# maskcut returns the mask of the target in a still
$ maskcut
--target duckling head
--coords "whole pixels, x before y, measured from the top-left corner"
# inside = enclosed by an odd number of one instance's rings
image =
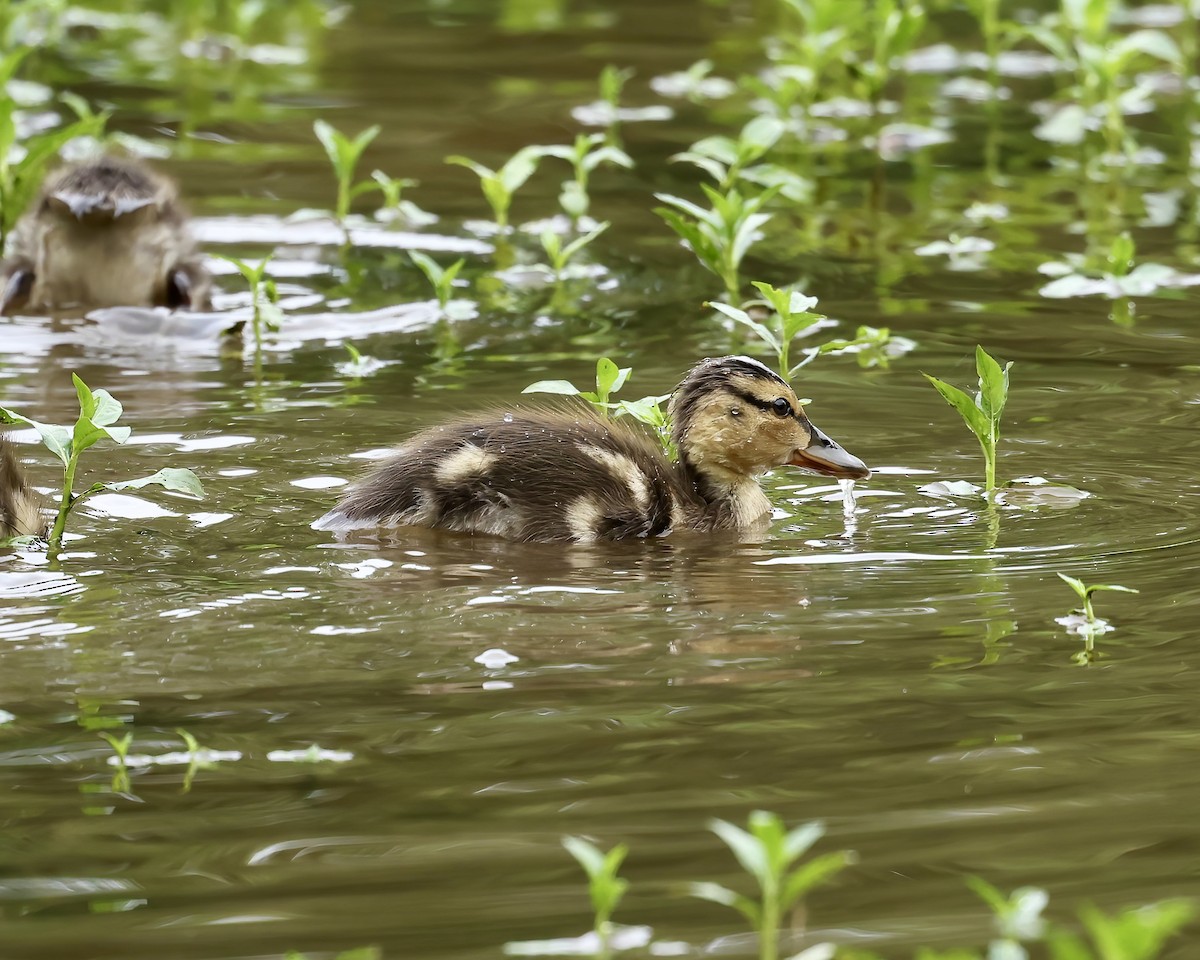
[[[775,467],[789,465],[835,478],[868,479],[871,473],[864,463],[828,437],[808,419],[791,386],[763,363],[745,356],[730,356],[704,360],[693,368],[679,385],[671,398],[672,436],[685,468],[696,473],[718,489],[730,489]]]
[[[92,224],[111,223],[126,218],[124,222],[131,224],[142,218],[133,215],[174,201],[174,192],[169,183],[156,176],[141,164],[114,157],[105,156],[95,160],[67,167],[45,183],[39,215],[48,220],[57,220],[67,224]]]

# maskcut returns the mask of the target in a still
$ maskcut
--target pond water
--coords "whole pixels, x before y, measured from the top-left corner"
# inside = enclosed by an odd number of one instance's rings
[[[71,33],[55,65],[60,85],[116,107],[114,127],[151,138],[190,128],[161,166],[182,181],[207,250],[255,258],[271,251],[287,317],[258,366],[226,341],[139,335],[75,319],[16,318],[0,327],[4,403],[45,422],[75,419],[71,371],[123,401],[132,441],[94,448],[83,460],[88,478],[140,476],[167,464],[194,468],[208,491],[203,502],[158,494],[97,496],[79,515],[62,565],[17,552],[0,564],[0,706],[14,717],[0,726],[0,954],[6,958],[267,958],[379,945],[386,957],[468,960],[499,957],[506,942],[578,935],[590,925],[584,879],[559,844],[564,833],[629,844],[630,891],[617,915],[697,954],[751,956],[754,946],[734,912],[681,896],[682,881],[710,879],[745,889],[732,858],[705,826],[761,808],[828,826],[818,850],[855,849],[859,862],[812,896],[793,947],[825,939],[907,957],[918,944],[982,943],[990,921],[963,877],[1048,888],[1054,917],[1069,919],[1084,899],[1111,909],[1199,891],[1200,700],[1197,696],[1200,538],[1200,354],[1193,294],[1138,298],[1128,318],[1107,299],[1045,299],[1038,264],[1084,250],[1090,233],[1131,224],[1139,252],[1185,272],[1199,256],[1188,174],[1169,161],[1113,183],[1085,181],[1030,132],[1029,102],[1052,91],[1046,75],[1005,78],[1013,93],[990,130],[984,104],[945,94],[946,74],[912,73],[905,110],[943,118],[949,142],[883,160],[853,151],[820,171],[813,200],[785,209],[744,266],[747,277],[803,284],[843,331],[885,325],[917,346],[886,368],[859,369],[853,356],[820,357],[796,381],[818,425],[877,470],[847,513],[835,483],[780,470],[765,481],[779,514],[764,542],[677,540],[599,547],[526,545],[408,530],[340,542],[309,527],[380,449],[449,414],[511,404],[530,381],[564,377],[585,384],[601,354],[634,368],[628,396],[666,392],[698,357],[753,349],[701,306],[721,290],[652,212],[654,191],[698,197],[696,171],[666,160],[698,137],[740,126],[732,107],[659,97],[647,81],[713,55],[723,76],[758,69],[767,4],[455,2],[355,3],[332,24],[300,5],[284,39],[301,64],[191,61],[144,23],[130,49],[102,56],[104,34]],[[487,212],[473,175],[442,160],[461,153],[494,166],[524,144],[568,142],[607,62],[637,69],[623,97],[630,106],[671,105],[673,120],[624,123],[621,134],[637,168],[594,173],[592,213],[614,224],[584,255],[604,273],[564,289],[491,277],[491,241],[469,225]],[[974,344],[1015,363],[1000,460],[1002,478],[1042,476],[1091,494],[1056,507],[931,495],[921,486],[982,476],[978,445],[919,374],[972,384]],[[294,209],[332,206],[333,182],[310,126],[320,116],[349,132],[382,124],[363,167],[421,181],[405,195],[441,219],[417,230],[361,223],[348,253],[330,223],[286,221]],[[476,317],[443,324],[404,248],[466,259]],[[1076,602],[1055,572],[1141,591],[1095,598],[1114,630],[1096,639],[1104,658],[1080,666],[1081,640],[1057,622]],[[133,755],[184,751],[180,728],[208,749],[239,754],[188,776],[181,765],[135,767],[120,785],[99,732],[133,733]],[[552,215],[566,165],[548,159],[514,203],[514,223]],[[958,234],[991,238],[996,249],[972,258],[914,252]],[[20,432],[20,454],[39,489],[54,487],[53,458]],[[1146,141],[1169,153],[1179,117],[1168,109],[1144,122]],[[223,310],[246,309],[245,284],[216,260]],[[343,339],[384,365],[367,377],[346,375]],[[974,224],[962,214],[974,203],[1004,203],[1004,219]],[[289,763],[313,745],[353,756]],[[950,42],[967,27],[948,14],[934,32]],[[536,236],[520,234],[516,259],[537,261]],[[1183,204],[1177,217],[1153,216],[1154,198]],[[1195,931],[1168,956],[1192,956]]]

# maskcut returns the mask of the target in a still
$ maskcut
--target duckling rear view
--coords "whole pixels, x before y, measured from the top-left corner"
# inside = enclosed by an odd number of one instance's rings
[[[681,381],[671,399],[672,438],[679,453],[679,462],[671,463],[648,433],[624,422],[606,420],[588,408],[529,411],[488,418],[465,419],[426,430],[404,444],[372,474],[351,488],[337,506],[314,524],[314,528],[341,532],[380,526],[416,525],[461,532],[499,535],[517,540],[589,542],[664,535],[681,529],[701,532],[750,530],[768,519],[771,507],[756,478],[772,468],[789,465],[832,477],[866,479],[871,471],[809,422],[790,385],[765,365],[748,357],[731,356],[701,361]]]
[[[108,156],[66,167],[49,175],[32,207],[17,222],[9,255],[0,267],[0,314],[57,310],[70,307],[155,306],[204,310],[209,302],[209,276],[196,249],[174,184],[138,161]]]

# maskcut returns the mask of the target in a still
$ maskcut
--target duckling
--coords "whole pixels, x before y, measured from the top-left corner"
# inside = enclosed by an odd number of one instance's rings
[[[68,307],[157,306],[203,310],[208,308],[210,280],[193,242],[175,184],[137,160],[108,156],[64,167],[47,177],[32,208],[17,221],[8,257],[0,265],[0,316],[21,311],[50,311]]]
[[[666,535],[675,530],[746,532],[766,521],[771,505],[755,478],[775,467],[789,465],[832,477],[867,479],[869,468],[810,423],[789,383],[761,362],[741,355],[703,360],[685,375],[670,400],[671,435],[680,457],[672,464],[645,430],[599,416],[590,409],[552,409],[507,413],[501,417],[465,418],[425,430],[404,443],[374,472],[348,489],[337,505],[313,524],[314,529],[342,532],[379,526],[417,525],[461,532],[500,535],[514,540],[591,542]]]
[[[46,537],[50,529],[41,500],[28,484],[24,472],[18,463],[11,443],[0,436],[0,540],[24,536]]]

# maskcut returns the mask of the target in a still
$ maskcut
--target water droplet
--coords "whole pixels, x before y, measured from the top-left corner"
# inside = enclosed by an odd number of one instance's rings
[[[502,418],[505,423],[510,423],[514,422],[514,417],[509,413],[505,413]]]

